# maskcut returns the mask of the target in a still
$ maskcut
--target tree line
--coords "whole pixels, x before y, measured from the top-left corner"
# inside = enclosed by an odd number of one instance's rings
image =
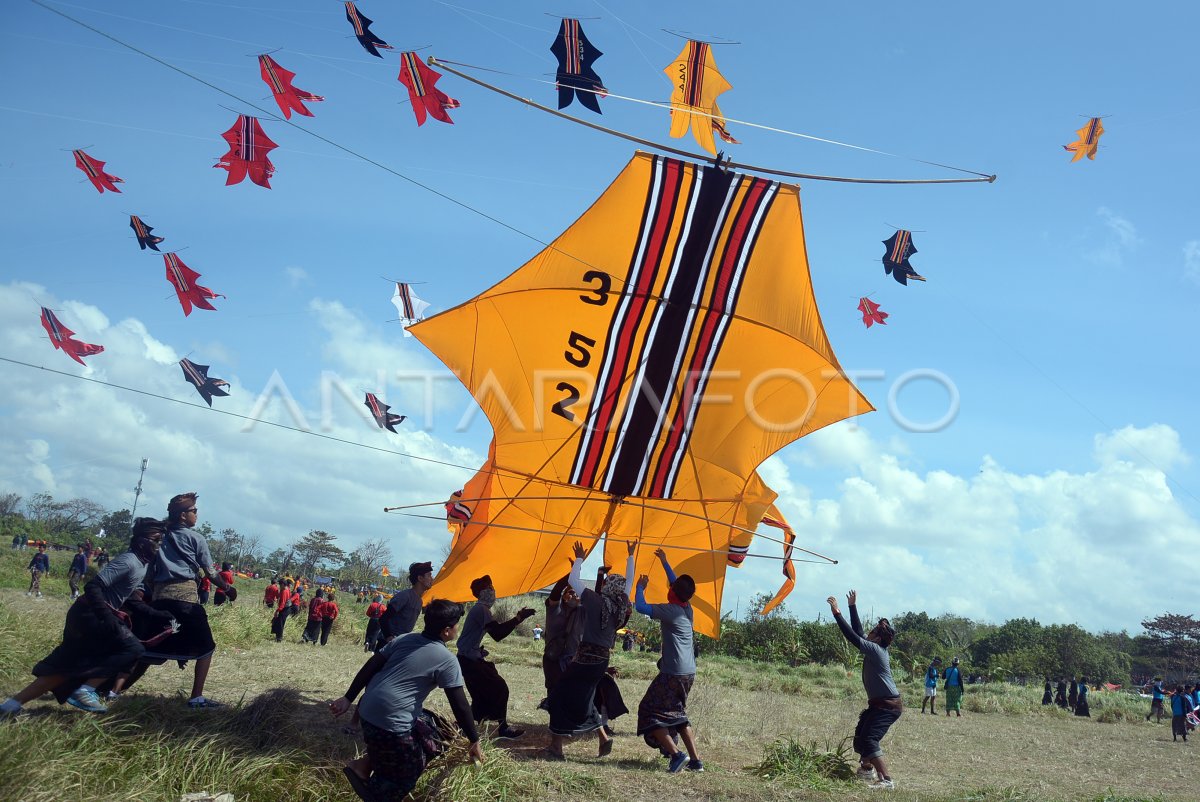
[[[893,667],[918,677],[934,657],[960,657],[965,672],[999,680],[1040,682],[1044,677],[1088,676],[1091,682],[1105,681],[1124,685],[1157,675],[1182,680],[1200,672],[1200,620],[1191,614],[1165,613],[1142,620],[1143,634],[1131,636],[1127,631],[1091,633],[1074,624],[1042,624],[1033,619],[1017,617],[997,626],[950,614],[933,617],[924,612],[909,611],[888,617],[898,633],[891,647]],[[840,634],[835,623],[820,616],[814,621],[800,621],[778,608],[766,617],[759,614],[771,595],[764,594],[754,599],[746,616],[739,620],[727,615],[723,620],[721,640],[705,640],[701,651],[769,662],[856,665],[859,656]]]
[[[286,546],[267,552],[261,535],[226,528],[217,531],[207,522],[200,522],[195,529],[207,540],[214,562],[218,565],[228,561],[242,571],[265,573],[285,572],[306,577],[329,574],[356,585],[378,583],[383,566],[395,567],[390,547],[384,538],[368,540],[349,552],[340,547],[335,536],[323,530],[312,530]],[[0,538],[10,540],[15,536],[29,540],[45,540],[50,544],[71,548],[88,540],[111,555],[125,551],[134,518],[130,509],[110,510],[88,498],[58,499],[43,491],[25,498],[12,492],[0,494]],[[389,586],[407,585],[406,577],[397,576],[388,581]]]

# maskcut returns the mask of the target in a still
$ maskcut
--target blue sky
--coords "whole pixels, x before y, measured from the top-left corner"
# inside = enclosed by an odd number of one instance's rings
[[[664,28],[735,40],[714,53],[733,89],[719,99],[727,117],[999,175],[996,184],[898,187],[800,182],[811,268],[828,335],[845,369],[880,376],[859,384],[880,411],[795,443],[763,467],[806,543],[842,560],[837,568],[802,567],[791,610],[813,616],[827,593],[855,585],[884,610],[953,611],[994,621],[1022,614],[1098,628],[1136,628],[1141,616],[1189,609],[1184,567],[1168,555],[1200,545],[1195,355],[1190,335],[1200,281],[1200,227],[1184,141],[1200,115],[1191,97],[1190,35],[1200,14],[1186,5],[1138,10],[1102,2],[1086,15],[1067,5],[857,4],[730,4],[361,2],[375,32],[397,48],[377,60],[361,50],[335,1],[187,2],[49,3],[55,7],[248,102],[240,102],[31,3],[4,4],[0,182],[8,202],[0,226],[1,356],[198,402],[173,363],[186,354],[234,385],[219,407],[247,415],[276,372],[314,428],[321,428],[323,373],[357,393],[353,404],[334,394],[327,433],[380,448],[393,448],[475,468],[491,434],[482,416],[456,427],[473,402],[452,381],[435,384],[430,420],[417,413],[398,437],[369,428],[353,405],[379,383],[399,412],[425,408],[419,383],[397,381],[395,372],[437,370],[437,360],[396,326],[385,277],[411,281],[437,311],[461,302],[514,270],[587,208],[632,155],[632,145],[548,117],[446,74],[438,86],[462,103],[451,126],[432,121],[418,129],[397,75],[400,48],[502,71],[489,79],[552,106],[554,12],[577,14],[602,56],[595,67],[612,93],[662,102],[670,95],[663,69],[684,44]],[[13,490],[87,496],[126,507],[141,457],[150,458],[147,496],[160,506],[173,491],[200,488],[211,523],[260,533],[272,545],[319,527],[353,543],[386,535],[400,562],[439,554],[446,535],[438,523],[381,515],[382,506],[440,500],[470,473],[260,426],[244,432],[236,419],[3,363],[4,474]],[[276,111],[253,56],[273,49],[298,86],[327,98],[292,127],[260,115],[276,143],[274,189],[224,185],[222,134],[240,112]],[[956,176],[928,165],[729,123],[734,159],[793,171],[893,178]],[[888,409],[889,392],[912,371],[936,371],[957,391],[958,415],[936,432],[911,432]],[[138,251],[127,223],[136,212],[218,293],[217,311],[182,316],[157,255]],[[109,349],[83,370],[48,346],[36,318],[45,303],[82,337]],[[667,142],[666,111],[609,97],[599,123]],[[882,242],[899,226],[916,231],[914,266],[929,282],[901,288],[882,273]],[[899,414],[919,423],[943,417],[950,397],[941,383],[911,380],[897,396]],[[121,195],[98,195],[75,168],[69,150],[82,146],[124,180]],[[1098,159],[1072,164],[1062,147],[1091,114],[1107,115]],[[735,575],[727,601],[774,588],[778,565],[762,562]],[[888,326],[865,329],[854,306],[867,293],[889,313]],[[300,131],[310,130],[430,188],[425,189]],[[291,422],[277,400],[265,415]]]

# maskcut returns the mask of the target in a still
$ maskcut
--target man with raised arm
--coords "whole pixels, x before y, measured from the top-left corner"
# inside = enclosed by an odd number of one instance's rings
[[[880,742],[890,727],[902,714],[902,700],[892,677],[888,649],[896,634],[888,619],[882,617],[870,632],[864,635],[856,607],[856,591],[850,590],[847,596],[850,619],[849,625],[839,610],[837,600],[833,595],[827,598],[832,615],[846,639],[859,649],[863,657],[862,681],[868,697],[868,707],[861,712],[854,734],[853,748],[860,756],[860,766],[856,775],[861,779],[872,780],[877,771],[879,777],[870,783],[872,788],[891,789],[894,783],[884,760]]]
[[[650,578],[644,574],[637,581],[635,610],[661,623],[662,649],[658,674],[649,687],[638,708],[637,734],[642,736],[647,743],[669,757],[669,772],[676,773],[686,765],[690,771],[703,771],[703,765],[698,756],[686,709],[687,697],[694,682],[696,670],[693,625],[693,611],[689,602],[695,592],[695,581],[688,574],[676,576],[662,548],[655,551],[670,584],[666,604],[647,604],[644,593]],[[674,740],[681,737],[687,750],[686,754],[679,750]]]

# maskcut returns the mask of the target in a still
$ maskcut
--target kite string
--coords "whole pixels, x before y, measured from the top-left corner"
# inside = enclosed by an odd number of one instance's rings
[[[605,534],[565,533],[560,531],[518,526],[508,524],[488,523],[487,528],[506,529],[521,532],[556,535],[585,540],[599,541],[605,538]],[[664,543],[657,544],[665,550],[677,550],[703,553],[728,554],[727,550],[711,549]],[[806,560],[799,558],[791,558],[793,562],[798,562],[828,565],[837,564],[837,561],[812,552],[806,552],[822,558],[822,560]],[[394,514],[423,519],[442,521],[442,517],[411,513],[399,512]],[[781,561],[786,557],[764,554],[748,553],[744,556]],[[797,546],[796,551],[804,551]]]
[[[989,174],[955,166],[869,147],[739,119],[705,112],[695,107],[688,107],[687,112],[692,115],[741,125],[766,131],[847,148],[939,167],[958,172],[988,178]],[[576,92],[585,92],[599,96],[612,98],[663,109],[670,109],[675,104],[665,101],[656,101],[613,93],[607,90],[595,90],[572,86]],[[437,59],[439,64],[448,64],[515,77],[538,83],[557,86],[556,81],[517,74],[452,60]]]
[[[708,165],[714,161],[713,156],[690,152],[603,126],[569,115],[513,93],[456,69],[438,58],[429,56],[428,63],[496,93],[536,109],[594,130],[664,152],[673,154]],[[993,183],[997,176],[975,173],[982,177],[968,178],[920,179],[889,179],[834,176],[786,171],[727,160],[721,162],[721,167],[738,169],[786,177],[845,183],[896,185],[927,184]]]

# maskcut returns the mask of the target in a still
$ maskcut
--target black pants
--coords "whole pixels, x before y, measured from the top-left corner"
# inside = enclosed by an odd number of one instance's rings
[[[320,644],[323,646],[327,644],[329,636],[333,623],[333,619],[322,619],[320,627]]]
[[[901,715],[901,711],[877,707],[867,707],[860,715],[853,739],[853,750],[861,756],[863,760],[879,757],[883,754],[880,743],[890,727]]]

